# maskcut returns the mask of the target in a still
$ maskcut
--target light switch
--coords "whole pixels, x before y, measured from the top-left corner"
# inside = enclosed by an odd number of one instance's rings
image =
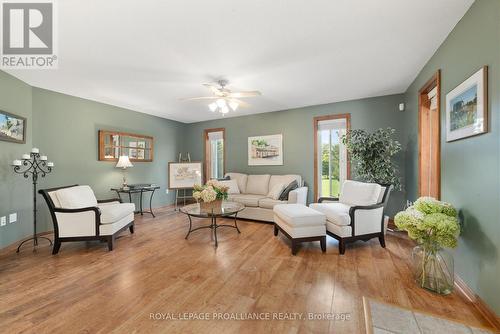
[[[0,226],[5,226],[6,224],[6,216],[2,216],[0,219]]]
[[[9,215],[9,223],[13,223],[17,221],[17,213],[13,213]]]

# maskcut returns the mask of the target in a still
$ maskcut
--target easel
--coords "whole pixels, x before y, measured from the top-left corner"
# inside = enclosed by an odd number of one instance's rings
[[[184,207],[186,204],[186,200],[189,199],[193,199],[192,195],[186,195],[186,191],[188,190],[192,190],[192,188],[184,188],[182,189],[176,189],[175,202],[175,206],[174,211],[178,211],[178,201],[180,200],[184,201],[183,202]],[[186,159],[182,157],[182,153],[179,153],[178,161],[179,163],[186,162],[191,162],[190,154],[188,151]],[[180,195],[180,190],[182,191],[182,195]]]

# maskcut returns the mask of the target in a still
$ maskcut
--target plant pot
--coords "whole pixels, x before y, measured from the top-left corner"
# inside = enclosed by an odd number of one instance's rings
[[[414,248],[412,254],[412,259],[415,279],[418,285],[423,288],[442,295],[446,295],[452,292],[454,287],[454,261],[452,255],[440,247],[435,245],[426,245],[422,244]]]
[[[199,203],[200,207],[200,211],[208,213],[218,213],[218,214],[222,213],[222,200],[215,200],[211,202],[206,202],[200,201]]]

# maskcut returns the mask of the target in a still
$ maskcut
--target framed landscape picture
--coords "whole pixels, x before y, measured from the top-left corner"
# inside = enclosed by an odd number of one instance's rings
[[[482,68],[446,95],[446,141],[448,142],[460,139],[485,133],[488,131],[488,119],[487,75],[487,65]]]
[[[26,141],[25,134],[26,136],[26,118],[12,114],[0,110],[0,140],[24,144]]]
[[[196,184],[202,184],[202,162],[184,162],[180,163],[176,162],[169,162],[168,168],[169,182],[168,189],[191,189]]]
[[[267,165],[283,165],[283,138],[281,134],[275,135],[248,137],[248,166]]]

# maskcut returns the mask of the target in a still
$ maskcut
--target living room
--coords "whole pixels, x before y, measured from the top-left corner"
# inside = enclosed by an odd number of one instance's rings
[[[0,86],[0,327],[4,333],[196,333],[200,332],[409,333],[494,333],[499,331],[500,219],[500,149],[499,134],[500,2],[496,0],[344,1],[163,1],[42,1],[35,3],[2,0]]]

